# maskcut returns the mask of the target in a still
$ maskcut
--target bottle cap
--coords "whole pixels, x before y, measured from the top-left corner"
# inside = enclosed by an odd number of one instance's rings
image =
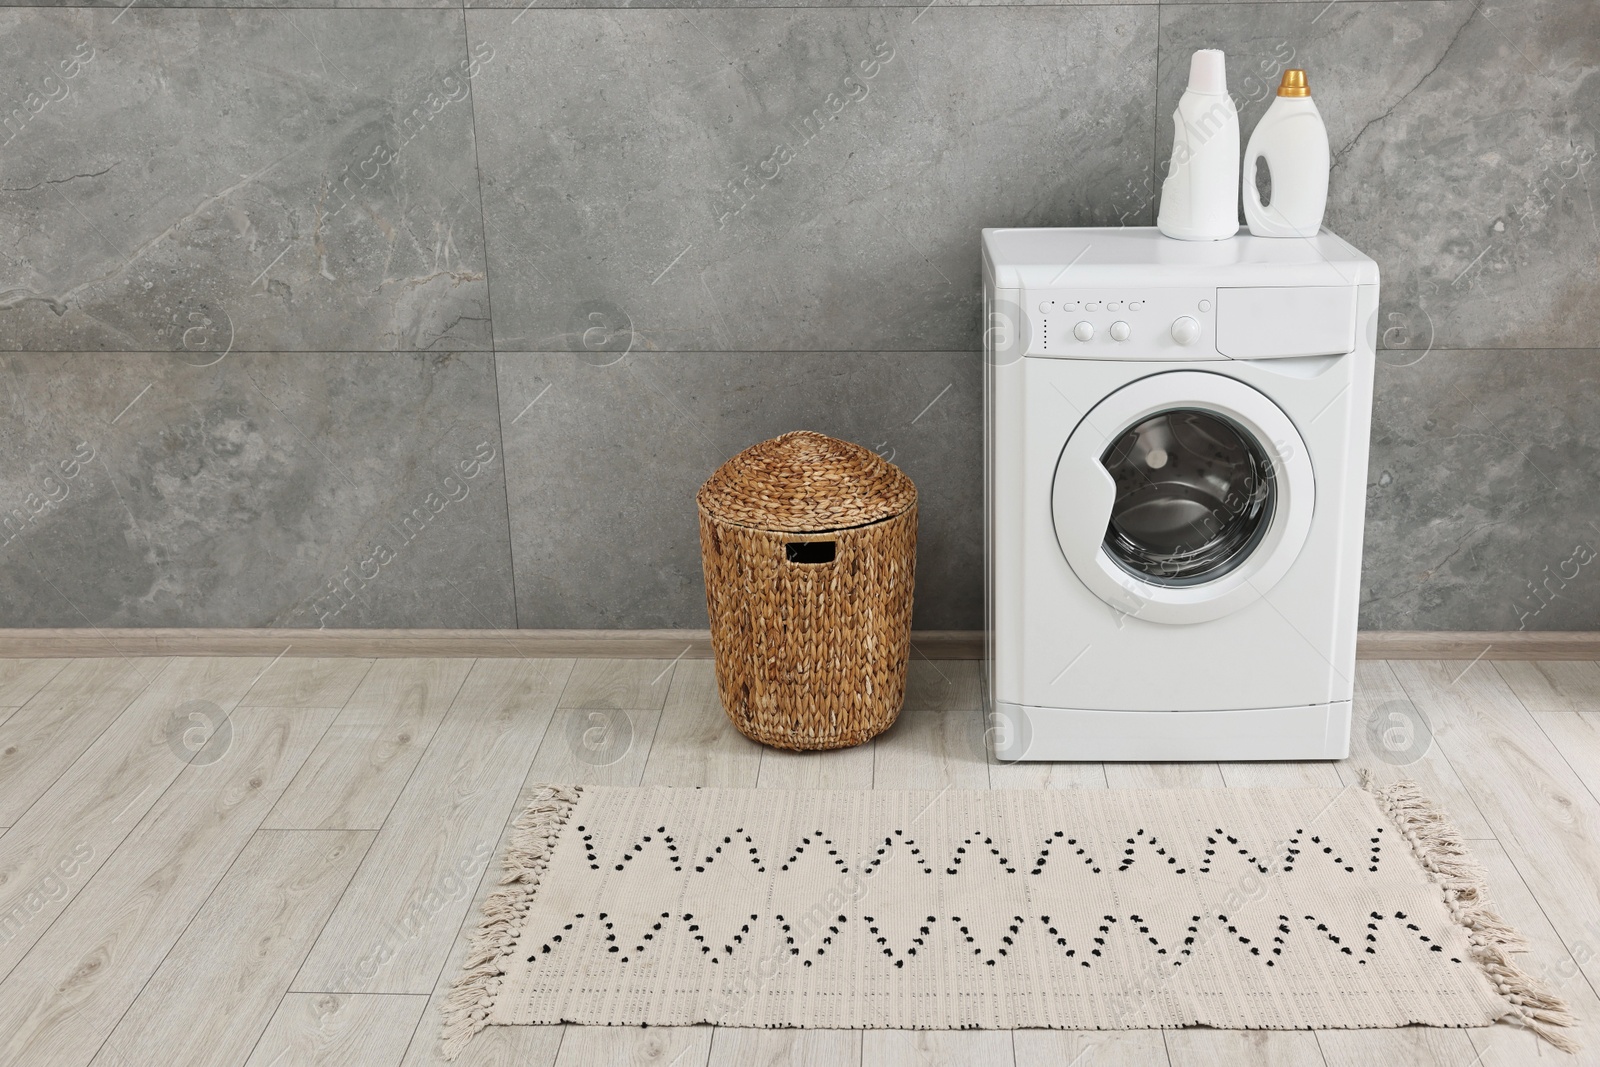
[[[1302,69],[1288,69],[1283,73],[1280,85],[1276,94],[1281,97],[1310,97],[1311,93],[1306,76],[1306,72]]]
[[[1192,54],[1188,89],[1196,92],[1212,94],[1226,94],[1226,79],[1224,63],[1224,53],[1217,49],[1201,49]]]

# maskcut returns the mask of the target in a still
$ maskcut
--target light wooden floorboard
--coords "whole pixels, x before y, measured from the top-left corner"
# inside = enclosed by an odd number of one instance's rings
[[[1105,766],[1099,763],[999,762],[990,755],[989,760],[989,784],[992,789],[1071,789],[1075,788],[1098,789],[1108,788]]]
[[[512,820],[530,803],[534,789],[549,783],[626,786],[640,785],[660,717],[658,709],[593,708],[556,709],[514,805],[505,814],[505,827],[494,855],[503,855]],[[540,1025],[536,1027],[493,1027],[477,1036],[455,1063],[456,1067],[507,1066],[548,1067],[554,1063],[567,1031],[591,1029]],[[444,1064],[438,1048],[440,1006],[451,985],[486,898],[499,874],[493,869],[485,876],[463,921],[447,965],[439,975],[428,1006],[403,1063],[408,1067]],[[659,675],[664,663],[654,669]],[[569,675],[567,691],[573,686]]]
[[[88,1064],[243,848],[331,719],[331,710],[251,708],[234,714],[232,744],[216,762],[188,764],[148,811],[128,837],[0,985],[0,1046],[14,1062],[66,1067]]]
[[[1191,1028],[1164,1031],[1168,1060],[1172,1067],[1239,1067],[1243,1065],[1260,1065],[1264,1067],[1325,1067],[1316,1033],[1303,1031],[1243,1031]]]
[[[729,1028],[719,1027],[714,1032],[710,1048],[709,1067],[856,1067],[862,1063],[862,1031]]]
[[[1525,1067],[1542,1064],[1551,1067],[1600,1067],[1600,1000],[1593,982],[1586,979],[1577,957],[1590,961],[1600,950],[1600,920],[1592,920],[1574,936],[1559,935],[1548,919],[1546,902],[1532,890],[1511,854],[1499,841],[1474,843],[1474,858],[1483,866],[1496,911],[1528,940],[1529,950],[1516,958],[1521,967],[1546,983],[1565,1000],[1580,1022],[1572,1034],[1584,1048],[1576,1056],[1562,1053],[1525,1030],[1506,1025],[1464,1030],[1486,1067]]]
[[[500,873],[499,860],[509,844],[513,820],[531,803],[539,782],[530,782],[522,787],[515,802],[509,806],[494,853],[496,858],[480,881],[416,1029],[403,1060],[404,1067],[443,1067],[448,1063],[440,1053],[441,1005],[462,969],[472,935],[477,929],[486,898],[497,889]],[[531,1026],[527,1027],[492,1027],[475,1036],[456,1061],[453,1067],[552,1067],[566,1029],[561,1026]]]
[[[1340,788],[1343,784],[1334,764],[1322,761],[1297,761],[1293,762],[1247,762],[1218,764],[1218,768],[1225,785],[1230,788],[1280,788],[1287,789],[1310,788]]]
[[[1499,674],[1483,663],[1465,671],[1463,663],[1394,662],[1392,666],[1412,698],[1436,718],[1438,737],[1476,804],[1559,933],[1575,940],[1583,937],[1586,924],[1594,921],[1600,896],[1600,806],[1543,731],[1506,686]],[[1599,957],[1584,963],[1590,979],[1600,981]]]
[[[665,1067],[704,1067],[712,1046],[712,1030],[711,1026],[627,1027],[567,1026],[555,1064],[559,1067]]]
[[[0,660],[0,706],[18,707],[26,703],[73,660],[67,659],[17,659],[13,660]]]
[[[1388,785],[1400,780],[1412,780],[1450,815],[1459,832],[1468,839],[1488,839],[1494,836],[1444,750],[1432,733],[1428,709],[1422,708],[1421,722],[1412,722],[1418,711],[1387,661],[1358,661],[1350,758],[1334,765],[1346,786],[1358,787],[1362,770],[1370,772],[1378,785]],[[1381,740],[1382,730],[1399,730],[1390,736],[1398,745],[1393,749]],[[1381,725],[1379,740],[1373,741],[1367,724],[1375,720]],[[1412,744],[1403,744],[1406,730],[1412,730]],[[1424,731],[1428,737],[1418,741]]]
[[[1592,661],[1498,661],[1493,665],[1508,686],[1530,711],[1600,711],[1600,665]]]
[[[619,659],[578,659],[558,706],[562,708],[606,709],[646,709],[659,711],[664,707],[675,669],[684,661]]]
[[[785,789],[868,789],[873,788],[875,753],[881,737],[858,746],[829,752],[820,758],[818,753],[796,752],[767,748],[762,752],[758,786],[762,788]]]
[[[1354,787],[1363,768],[1387,782],[1409,776],[1446,809],[1487,866],[1495,900],[1535,945],[1523,963],[1573,1001],[1588,1051],[1569,1058],[1514,1028],[1291,1032],[815,1031],[686,1028],[494,1027],[476,1037],[454,1067],[614,1064],[695,1065],[1059,1064],[1430,1065],[1600,1064],[1600,710],[1586,708],[1594,663],[1359,663],[1352,759],[1337,763],[999,764],[987,753],[979,663],[913,660],[901,722],[873,743],[830,753],[788,753],[748,743],[721,713],[708,660],[315,660],[285,657],[65,663],[8,717],[0,700],[0,812],[19,812],[0,838],[0,915],[81,845],[64,897],[44,904],[0,949],[0,1060],[25,1066],[199,1062],[266,1067],[321,1063],[438,1067],[439,1006],[457,974],[515,818],[540,783],[715,785],[813,789]],[[175,708],[202,699],[232,713],[233,741],[220,760],[186,766],[168,742]],[[1381,752],[1364,727],[1372,713],[1413,706],[1428,717],[1438,735],[1422,752]],[[372,843],[344,887],[317,851],[344,840]],[[375,969],[360,966],[375,945],[394,957]]]
[[[424,995],[354,995],[289,993],[284,996],[265,1032],[261,1036],[245,1067],[398,1067],[428,1002]]]
[[[0,823],[12,823],[52,785],[68,767],[103,734],[109,725],[166,665],[167,660],[142,663],[140,671],[122,659],[76,660],[48,681],[28,702],[0,724]]]
[[[948,661],[940,662],[914,657],[909,665],[905,699],[903,709],[963,710],[981,708],[983,704],[982,677],[982,663],[975,661]]]
[[[431,993],[479,880],[495,860],[494,849],[507,815],[540,745],[573,661],[497,659],[477,661],[380,833],[293,983],[298,992]]]
[[[1600,712],[1542,712],[1533,714],[1534,719],[1593,797],[1600,799]]]
[[[1010,1067],[1014,1062],[1011,1031],[893,1030],[867,1030],[861,1034],[861,1063],[866,1067]]]
[[[0,943],[0,980],[5,978],[183,772],[204,769],[184,763],[189,750],[174,744],[174,714],[189,701],[206,700],[225,713],[233,708],[266,661],[228,658],[174,660],[124,709],[78,759],[13,824],[0,851],[0,914],[20,912],[28,917],[22,928]],[[208,760],[226,743],[238,744],[238,724],[233,724],[228,743],[220,731],[195,759]],[[54,893],[35,892],[52,873],[61,889]]]
[[[730,787],[754,787],[759,777],[763,746],[745,737],[736,729],[721,706],[711,661],[683,661],[675,665],[668,693],[643,777],[644,785]]]
[[[1220,788],[1226,786],[1220,768],[1217,763],[1132,763],[1118,762],[1104,764],[1104,772],[1110,788],[1119,789]]]
[[[1364,1030],[1328,1030],[1316,1032],[1316,1038],[1327,1067],[1372,1067],[1379,1064],[1393,1064],[1408,1067],[1467,1067],[1477,1055],[1466,1030],[1426,1027],[1407,1027],[1396,1029]]]
[[[1163,1033],[1149,1030],[1092,1032],[1044,1030],[1015,1030],[1012,1035],[1016,1067],[1154,1067],[1168,1063]]]
[[[532,784],[582,784],[631,786],[640,784],[661,715],[660,711],[649,709],[556,709],[526,781]]]
[[[387,660],[382,669],[369,672],[342,710],[266,822],[270,829],[379,829],[473,665],[473,660],[459,659]]]
[[[375,661],[356,658],[293,658],[286,655],[266,671],[241,701],[241,706],[343,707],[371,669]]]
[[[244,1063],[274,1014],[306,952],[307,946],[334,908],[374,836],[370,831],[262,831],[254,836],[118,1024],[94,1061],[95,1067],[115,1067],[124,1061],[179,1067]]]
[[[978,707],[945,709],[937,708],[909,709],[902,711],[897,722],[887,731],[875,739],[873,788],[882,789],[986,789],[990,783],[982,713]]]

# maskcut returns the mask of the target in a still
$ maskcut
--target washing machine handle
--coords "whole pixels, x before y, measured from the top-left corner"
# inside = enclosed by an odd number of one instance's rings
[[[1056,481],[1052,494],[1052,510],[1057,540],[1065,558],[1075,571],[1082,567],[1092,566],[1102,548],[1116,499],[1116,482],[1104,465],[1097,460],[1077,463],[1060,462],[1057,466]],[[1130,577],[1117,583],[1120,587],[1119,603],[1110,606],[1128,615],[1139,615],[1147,605],[1149,599],[1141,594],[1139,583]],[[1110,590],[1102,590],[1100,594],[1104,598]]]

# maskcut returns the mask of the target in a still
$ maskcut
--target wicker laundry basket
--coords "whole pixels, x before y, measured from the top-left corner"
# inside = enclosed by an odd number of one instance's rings
[[[748,737],[781,749],[815,750],[848,747],[871,739],[893,723],[903,703],[909,654],[917,522],[916,487],[902,471],[865,448],[811,431],[797,431],[757,444],[727,461],[701,488],[697,496],[708,608],[719,694],[731,721]]]

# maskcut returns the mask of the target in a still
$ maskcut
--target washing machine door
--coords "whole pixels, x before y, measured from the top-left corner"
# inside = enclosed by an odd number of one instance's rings
[[[1282,578],[1305,545],[1315,504],[1315,481],[1307,450],[1291,419],[1263,393],[1233,378],[1209,372],[1175,370],[1134,381],[1106,397],[1079,422],[1064,445],[1055,471],[1052,504],[1057,541],[1078,579],[1116,610],[1154,623],[1185,624],[1218,619],[1260,599]]]

